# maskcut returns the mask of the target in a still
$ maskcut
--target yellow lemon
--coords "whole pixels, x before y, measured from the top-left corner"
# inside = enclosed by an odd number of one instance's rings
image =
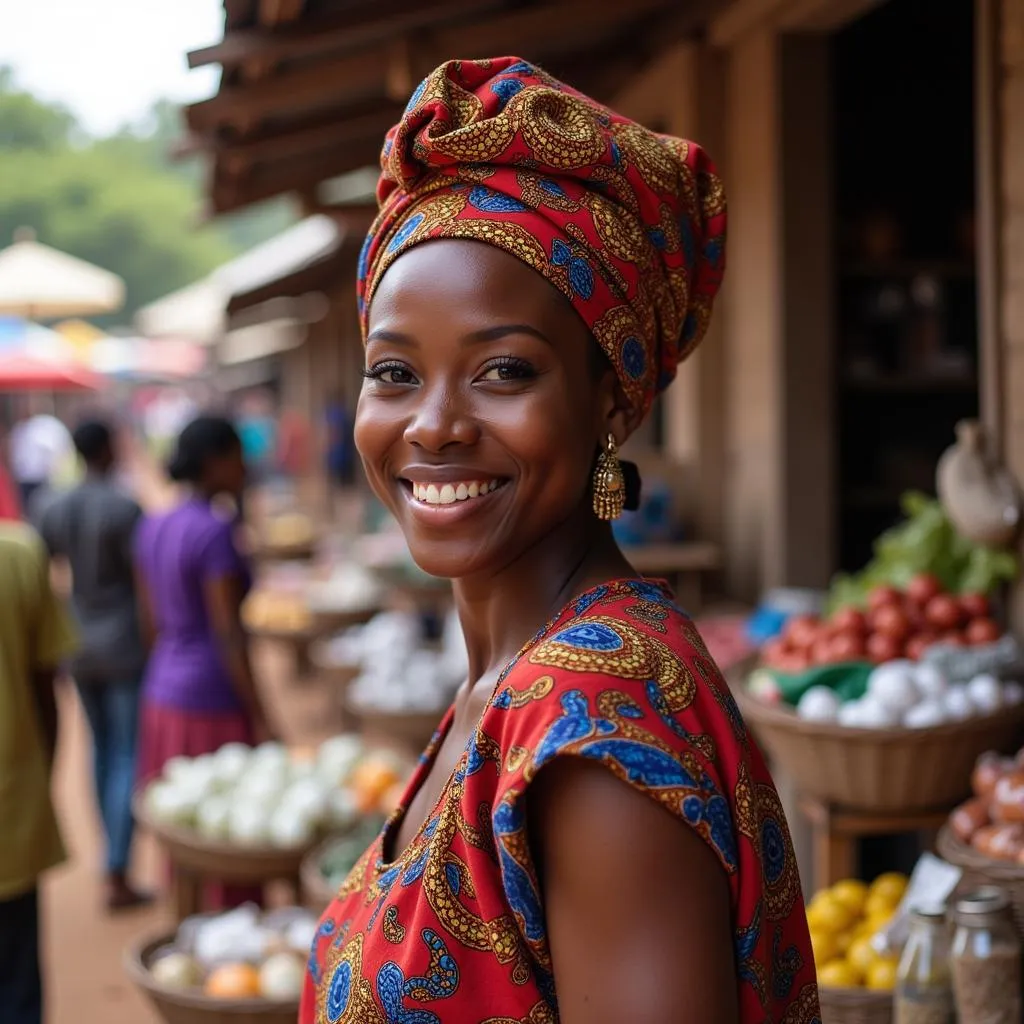
[[[818,969],[818,981],[823,987],[844,988],[851,988],[860,986],[861,979],[855,968],[845,961],[841,960],[832,960]]]
[[[898,905],[899,901],[893,902],[885,892],[873,893],[869,895],[864,907],[864,918],[869,921],[876,918],[888,920],[893,914]]]
[[[868,885],[862,881],[855,879],[845,879],[834,884],[830,891],[833,899],[845,906],[853,913],[859,915],[862,911],[868,895]]]
[[[820,899],[816,898],[808,908],[807,913],[808,924],[811,928],[836,934],[846,930],[853,923],[854,915],[848,908],[830,896]]]
[[[869,937],[865,936],[854,939],[846,954],[846,961],[863,974],[867,973],[871,965],[878,959],[878,955],[872,946]]]
[[[891,991],[896,985],[898,963],[896,959],[891,957],[877,958],[870,966],[866,973],[866,985],[868,989],[879,991]]]
[[[836,943],[840,954],[845,957],[855,938],[855,929],[849,928],[836,936]]]
[[[839,956],[840,950],[836,937],[832,933],[814,930],[810,930],[810,939],[815,962],[818,965],[823,965]]]
[[[904,875],[894,872],[888,872],[877,877],[869,888],[869,903],[873,900],[884,902],[893,907],[899,904],[907,888],[908,880]]]

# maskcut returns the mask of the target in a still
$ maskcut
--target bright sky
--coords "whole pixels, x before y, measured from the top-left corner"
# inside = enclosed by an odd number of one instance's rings
[[[154,101],[163,97],[184,101],[207,97],[216,90],[219,70],[215,67],[188,72],[185,52],[215,42],[222,36],[223,10],[221,0],[0,0],[0,64],[13,66],[19,84],[45,98],[63,102],[76,113],[90,132],[102,134],[143,117]]]

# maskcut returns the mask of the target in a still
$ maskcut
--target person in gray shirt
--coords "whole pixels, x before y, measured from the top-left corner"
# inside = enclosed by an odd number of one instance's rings
[[[146,653],[139,623],[133,574],[132,537],[143,512],[115,483],[116,458],[111,428],[104,422],[93,420],[80,424],[73,433],[74,445],[85,463],[86,475],[77,487],[50,500],[39,511],[39,529],[52,558],[66,560],[73,574],[72,604],[82,641],[71,667],[93,737],[95,786],[107,843],[106,904],[111,911],[146,903],[148,898],[128,885],[127,873],[133,830],[131,799],[135,780],[138,710]]]

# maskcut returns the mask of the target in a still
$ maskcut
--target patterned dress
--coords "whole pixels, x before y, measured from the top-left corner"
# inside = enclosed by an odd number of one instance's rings
[[[745,1024],[821,1024],[817,991],[797,868],[779,796],[721,677],[693,625],[658,584],[624,579],[593,589],[566,607],[507,667],[472,739],[423,827],[394,863],[383,862],[384,838],[395,831],[402,809],[351,872],[321,922],[311,953],[299,1024],[557,1024],[558,1011],[542,902],[525,832],[525,795],[536,772],[553,758],[571,756],[593,759],[696,831],[714,852],[730,881],[740,1019]],[[415,793],[451,720],[450,712],[414,775],[401,806]]]

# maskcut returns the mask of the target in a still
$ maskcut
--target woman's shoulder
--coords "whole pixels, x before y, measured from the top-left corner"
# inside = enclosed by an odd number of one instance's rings
[[[684,745],[706,754],[734,745],[746,746],[746,730],[729,690],[691,618],[676,605],[670,591],[660,583],[636,579],[611,582],[587,592],[570,605],[561,616],[522,652],[498,687],[492,704],[509,717],[509,725],[518,733],[534,730],[542,734],[568,717],[599,732],[628,727],[636,735],[677,748]]]

